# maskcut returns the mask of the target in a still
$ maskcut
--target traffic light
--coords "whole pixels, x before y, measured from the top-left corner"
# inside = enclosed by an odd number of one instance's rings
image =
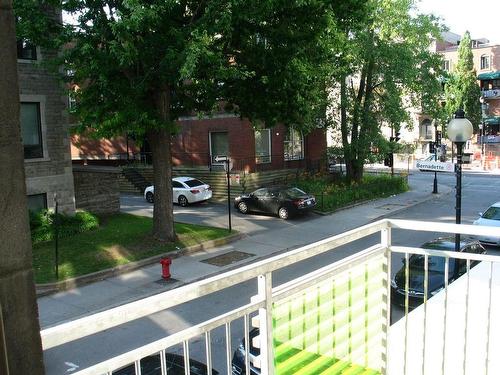
[[[435,154],[436,150],[436,144],[434,142],[430,142],[432,143],[429,143],[429,153],[434,154]]]
[[[392,135],[390,138],[390,142],[398,142],[400,139],[400,132],[396,132],[394,138]]]
[[[384,166],[392,167],[393,165],[393,153],[388,153],[390,154],[387,154],[385,159],[384,160]]]

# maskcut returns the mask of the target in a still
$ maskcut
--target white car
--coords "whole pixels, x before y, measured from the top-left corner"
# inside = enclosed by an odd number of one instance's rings
[[[191,203],[206,201],[212,197],[212,191],[209,185],[195,178],[189,177],[177,177],[172,179],[173,195],[173,202],[182,206],[186,206]],[[153,203],[154,201],[154,186],[148,186],[144,192],[144,197],[148,202]]]
[[[500,246],[500,201],[490,206],[484,213],[479,213],[480,217],[472,223],[475,225],[479,225],[486,226],[499,227],[498,234],[499,232],[499,236],[478,236],[478,240],[484,243],[493,245]]]

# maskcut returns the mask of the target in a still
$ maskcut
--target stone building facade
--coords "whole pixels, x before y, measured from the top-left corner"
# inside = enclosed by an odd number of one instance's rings
[[[26,184],[29,209],[36,210],[42,208],[54,209],[56,197],[60,211],[69,214],[74,213],[75,207],[74,188],[70,148],[67,108],[67,97],[57,76],[42,64],[57,53],[18,40],[18,68],[21,111],[21,127],[24,149]]]

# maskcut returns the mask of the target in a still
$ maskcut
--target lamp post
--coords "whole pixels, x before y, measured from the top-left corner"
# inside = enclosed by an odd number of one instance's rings
[[[438,162],[438,156],[440,155],[440,151],[437,151],[440,149],[441,143],[441,128],[434,120],[435,129],[435,133],[434,154],[434,160]],[[435,170],[433,186],[433,190],[432,193],[434,194],[438,194],[438,193],[437,172]]]
[[[449,122],[447,130],[448,137],[450,141],[456,144],[457,150],[457,162],[455,166],[456,178],[456,224],[461,224],[461,201],[462,167],[463,144],[470,139],[473,133],[473,128],[471,122],[465,118],[465,113],[461,108],[455,112],[455,117]],[[455,251],[459,251],[460,247],[460,234],[455,234]]]

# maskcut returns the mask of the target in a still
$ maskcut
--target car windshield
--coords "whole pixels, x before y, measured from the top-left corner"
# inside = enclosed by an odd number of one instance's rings
[[[434,256],[430,256],[428,259],[428,272],[434,272],[443,274],[445,269],[445,257]],[[411,268],[416,268],[424,270],[424,265],[425,257],[422,255],[414,255],[410,257],[410,264],[409,264]],[[454,259],[449,259],[449,269],[452,269],[453,265]]]
[[[205,184],[199,180],[195,179],[191,179],[193,180],[184,181],[186,182],[184,183],[190,187],[195,187],[200,186]]]
[[[295,188],[288,188],[283,190],[282,193],[286,197],[294,199],[295,198],[299,198],[305,195],[307,195],[305,192],[299,189],[294,187]]]
[[[490,207],[482,216],[482,218],[493,220],[500,220],[500,207]]]

